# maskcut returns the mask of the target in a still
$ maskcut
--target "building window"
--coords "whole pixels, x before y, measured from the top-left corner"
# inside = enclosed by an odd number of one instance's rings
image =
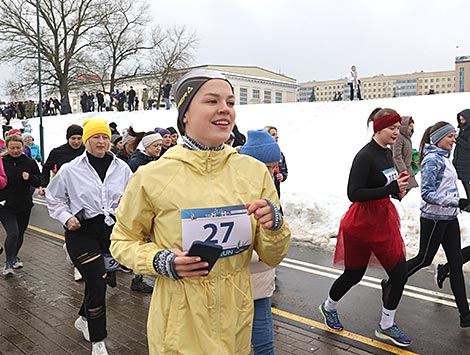
[[[271,91],[264,91],[264,103],[271,103]]]
[[[247,88],[240,88],[239,91],[239,104],[242,105],[246,105],[248,102],[248,93]]]
[[[259,101],[260,97],[260,90],[256,89],[253,89],[252,93],[253,97],[253,99],[258,99]]]
[[[282,92],[276,92],[275,95],[275,103],[282,103]]]
[[[465,75],[464,68],[461,67],[459,71],[459,92],[464,92],[465,90],[464,85],[464,81]]]

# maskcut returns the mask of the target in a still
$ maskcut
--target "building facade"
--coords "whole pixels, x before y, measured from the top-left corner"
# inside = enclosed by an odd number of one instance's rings
[[[237,105],[283,103],[296,102],[298,86],[296,79],[258,67],[250,66],[203,65],[184,69],[172,74],[169,78],[173,85],[176,80],[185,73],[193,69],[202,68],[210,70],[217,70],[224,74],[233,86]],[[141,98],[145,87],[148,92],[149,98],[156,100],[158,96],[159,84],[161,80],[157,75],[148,74],[132,78],[120,83],[116,89],[120,91],[128,91],[131,85],[136,92],[139,99]],[[88,82],[70,91],[70,99],[73,112],[80,112],[80,96],[84,91],[94,93],[101,90],[98,83]],[[141,107],[146,107],[146,103],[141,103]]]
[[[369,99],[423,95],[449,93],[457,91],[456,88],[456,71],[420,72],[410,74],[392,75],[382,75],[361,78],[361,93],[363,99]],[[324,81],[313,81],[299,84],[298,97],[299,101],[311,101],[313,90],[315,101],[333,101],[340,96],[343,101],[349,101],[349,96],[350,88],[347,82],[347,78]],[[463,91],[470,91],[470,56],[468,62],[467,76],[464,80],[468,80],[468,89]]]

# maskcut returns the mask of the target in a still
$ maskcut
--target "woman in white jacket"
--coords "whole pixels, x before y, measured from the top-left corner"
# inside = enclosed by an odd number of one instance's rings
[[[115,221],[114,212],[125,189],[132,173],[128,165],[113,154],[109,153],[111,134],[107,123],[102,120],[84,120],[83,125],[83,138],[86,148],[85,153],[64,165],[48,186],[46,198],[50,216],[58,220],[66,227],[65,236],[68,253],[85,280],[85,289],[84,300],[80,309],[78,318],[75,322],[75,328],[83,333],[85,339],[92,342],[92,354],[108,355],[103,339],[107,338],[106,321],[106,308],[105,304],[107,271],[112,271],[112,266],[119,266],[109,255],[110,235]]]

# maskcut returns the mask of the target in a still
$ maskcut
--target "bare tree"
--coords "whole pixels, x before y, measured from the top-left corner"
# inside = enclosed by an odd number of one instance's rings
[[[40,0],[39,14],[41,21],[39,42],[42,58],[42,84],[59,90],[61,96],[65,98],[67,112],[71,112],[69,97],[69,85],[83,74],[87,57],[86,51],[91,46],[93,39],[93,33],[109,14],[104,10],[109,2],[104,0]],[[22,81],[22,89],[26,90],[37,85],[37,59],[36,0],[1,0],[0,5],[0,37],[2,41],[0,45],[0,62],[6,62],[17,65]]]
[[[159,109],[162,92],[161,88],[166,79],[172,81],[171,74],[189,65],[193,58],[193,52],[198,46],[199,40],[194,32],[189,30],[184,26],[173,26],[163,31],[160,27],[155,28],[152,32],[153,49],[151,55],[152,61],[150,65],[152,72],[156,74],[160,80],[158,94],[157,105],[157,109]]]
[[[114,92],[116,85],[121,81],[135,76],[140,73],[141,66],[138,58],[142,51],[151,49],[150,40],[146,40],[146,27],[150,21],[148,3],[144,0],[113,0],[108,3],[108,10],[110,14],[97,30],[95,43],[96,49],[94,52],[93,61],[89,61],[88,65],[89,73],[95,74],[100,80],[102,88],[105,92],[108,84],[108,92]]]

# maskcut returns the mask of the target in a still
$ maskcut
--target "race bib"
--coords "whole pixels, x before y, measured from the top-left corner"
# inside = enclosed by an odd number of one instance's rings
[[[387,186],[392,182],[398,178],[398,173],[395,167],[394,167],[386,169],[382,172],[387,180],[385,186]]]
[[[220,257],[226,257],[238,254],[246,250],[250,247],[252,238],[252,230],[250,218],[244,205],[211,208],[189,209],[182,210],[182,250],[187,252],[194,241],[204,241],[213,243],[223,246],[223,251]]]
[[[116,271],[119,267],[120,266],[119,262],[112,257],[111,254],[108,253],[104,253],[102,254],[104,259],[105,267],[106,272],[111,272]]]

